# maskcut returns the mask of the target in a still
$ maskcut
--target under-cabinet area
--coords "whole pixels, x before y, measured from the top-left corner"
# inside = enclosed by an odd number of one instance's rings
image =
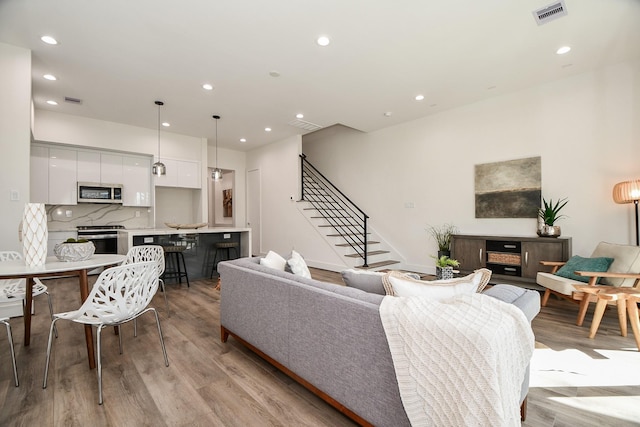
[[[554,238],[536,237],[461,235],[453,235],[451,239],[451,258],[460,261],[460,274],[468,274],[479,268],[487,268],[493,271],[491,283],[510,283],[532,288],[538,288],[535,282],[537,271],[549,271],[548,267],[541,266],[539,261],[567,261],[571,256],[571,237]]]

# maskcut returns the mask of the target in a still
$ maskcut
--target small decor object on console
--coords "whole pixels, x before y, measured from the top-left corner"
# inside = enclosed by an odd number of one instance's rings
[[[561,230],[559,226],[555,226],[555,222],[567,216],[558,214],[568,202],[568,198],[560,199],[554,204],[551,198],[548,203],[543,197],[543,206],[545,207],[539,209],[538,214],[539,221],[537,233],[540,237],[559,237],[561,234]]]
[[[459,262],[457,260],[449,258],[449,257],[444,255],[436,259],[436,280],[441,280],[452,279],[455,271],[454,268],[459,266]]]
[[[23,242],[23,255],[25,260],[25,264],[30,267],[43,266],[46,260],[47,252],[48,229],[47,228],[47,216],[44,203],[26,203],[21,226],[21,239]]]
[[[458,233],[458,230],[456,226],[452,224],[445,224],[439,227],[433,226],[428,227],[428,231],[434,239],[438,246],[438,258],[450,255],[450,250],[451,236]]]
[[[95,246],[93,242],[82,239],[76,240],[71,238],[66,241],[55,245],[54,250],[55,256],[61,261],[70,262],[83,261],[92,257],[95,251]]]

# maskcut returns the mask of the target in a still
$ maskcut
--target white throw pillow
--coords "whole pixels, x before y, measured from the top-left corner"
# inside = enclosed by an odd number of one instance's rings
[[[269,251],[265,257],[260,259],[260,264],[270,268],[272,268],[283,271],[285,270],[285,266],[287,262],[283,257],[273,251]]]
[[[384,276],[385,288],[387,295],[393,295],[402,297],[421,296],[427,296],[439,300],[448,298],[462,294],[472,294],[476,292],[483,278],[484,272],[478,271],[465,277],[446,280],[426,281],[415,280],[396,272],[391,272]]]
[[[307,278],[311,278],[310,272],[302,256],[294,250],[291,251],[291,258],[287,262],[293,274],[301,276]]]

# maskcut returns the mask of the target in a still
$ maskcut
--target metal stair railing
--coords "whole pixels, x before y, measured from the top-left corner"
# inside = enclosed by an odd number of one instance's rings
[[[301,153],[301,200],[308,202],[321,216],[349,245],[363,260],[363,267],[368,267],[367,238],[368,233],[367,226],[368,215],[354,203],[307,160],[305,155]]]

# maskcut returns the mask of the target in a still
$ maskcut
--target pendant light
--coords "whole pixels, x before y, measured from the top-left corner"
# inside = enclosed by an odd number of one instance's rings
[[[222,170],[218,168],[218,121],[221,117],[218,115],[213,115],[212,117],[216,120],[215,135],[216,159],[215,168],[212,172],[212,178],[214,181],[218,181],[223,178],[222,177]]]
[[[152,174],[158,176],[166,175],[166,166],[161,162],[160,157],[160,131],[161,127],[160,114],[160,109],[165,103],[161,101],[155,101],[155,103],[158,107],[158,161],[153,164],[152,169]]]

